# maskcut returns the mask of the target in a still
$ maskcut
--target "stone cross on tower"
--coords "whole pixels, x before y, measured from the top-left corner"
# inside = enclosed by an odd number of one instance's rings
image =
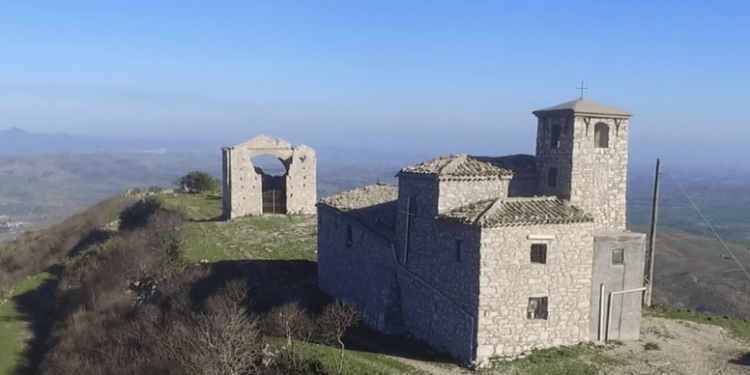
[[[584,81],[582,81],[581,87],[575,89],[580,89],[581,91],[581,96],[580,98],[582,99],[584,95],[584,91],[582,91],[589,88],[585,87],[584,86]]]

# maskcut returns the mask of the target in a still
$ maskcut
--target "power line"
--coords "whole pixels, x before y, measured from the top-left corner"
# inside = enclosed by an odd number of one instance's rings
[[[747,271],[728,247],[710,223],[690,197],[674,176],[675,175],[670,174],[670,175],[674,181],[692,205],[700,215],[719,241],[724,247],[747,277],[750,279],[750,275]]]

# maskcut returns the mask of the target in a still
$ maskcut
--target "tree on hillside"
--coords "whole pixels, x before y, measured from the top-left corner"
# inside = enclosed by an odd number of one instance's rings
[[[343,339],[344,334],[348,328],[357,325],[360,319],[354,310],[340,301],[335,301],[325,307],[321,315],[318,319],[318,323],[322,340],[328,344],[333,344],[338,343],[341,350],[340,359],[338,366],[338,374],[342,373],[343,369],[345,350]]]
[[[185,191],[189,193],[200,193],[213,191],[218,188],[218,181],[205,172],[197,171],[193,171],[180,178],[179,183],[180,187]]]

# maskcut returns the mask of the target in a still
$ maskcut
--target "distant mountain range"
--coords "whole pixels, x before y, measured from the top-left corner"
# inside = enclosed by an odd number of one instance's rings
[[[215,142],[199,142],[164,140],[147,140],[143,139],[123,140],[76,136],[65,133],[34,133],[16,127],[6,130],[0,130],[0,154],[21,154],[46,154],[69,153],[83,154],[97,152],[125,152],[148,153],[181,152],[196,152],[200,153],[211,152],[218,153],[220,148],[225,145]]]
[[[234,142],[228,143],[209,141],[158,140],[150,139],[111,139],[98,137],[78,136],[62,133],[34,133],[16,127],[0,131],[0,155],[35,155],[69,153],[73,154],[110,153],[139,153],[150,154],[183,153],[213,154],[220,158],[222,147],[240,143],[246,139],[238,139]],[[398,167],[438,156],[425,151],[400,150],[396,151],[389,150],[388,145],[368,145],[368,149],[356,144],[340,146],[333,143],[323,146],[305,143],[316,150],[319,164],[348,166],[362,164],[388,166]]]

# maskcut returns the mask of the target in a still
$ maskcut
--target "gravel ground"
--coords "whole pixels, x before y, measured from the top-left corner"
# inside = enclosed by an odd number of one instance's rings
[[[655,317],[642,317],[641,340],[628,342],[612,351],[617,355],[627,360],[627,364],[610,369],[607,373],[615,375],[646,374],[727,374],[750,374],[750,357],[746,356],[750,350],[750,345],[733,338],[730,333],[717,326]],[[658,344],[659,350],[645,350],[646,343]]]

